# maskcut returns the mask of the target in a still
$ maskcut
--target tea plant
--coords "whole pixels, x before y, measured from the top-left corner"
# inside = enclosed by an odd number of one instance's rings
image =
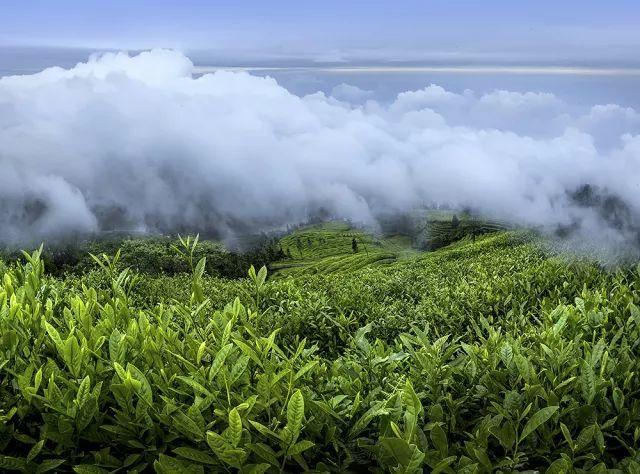
[[[640,276],[634,268],[609,273],[589,262],[571,262],[546,254],[536,243],[516,234],[500,234],[391,264],[301,277],[267,279],[267,269],[251,270],[243,282],[207,276],[205,259],[196,256],[194,239],[182,239],[179,249],[192,273],[187,276],[140,275],[122,265],[122,254],[94,256],[95,269],[84,275],[58,279],[46,276],[39,249],[0,271],[0,467],[1,471],[98,473],[127,472],[429,472],[443,473],[538,472],[561,473],[640,472]]]

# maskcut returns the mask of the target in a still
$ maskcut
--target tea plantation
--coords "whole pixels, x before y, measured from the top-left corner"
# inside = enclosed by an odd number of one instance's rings
[[[0,265],[0,470],[34,473],[51,471],[87,474],[115,472],[200,473],[209,472],[275,473],[286,472],[510,473],[515,472],[582,473],[640,473],[640,274],[636,268],[603,269],[594,262],[572,260],[546,250],[537,237],[518,232],[500,232],[463,240],[433,252],[418,253],[403,236],[379,238],[336,224],[300,229],[279,241],[285,258],[237,280],[211,274],[195,240],[185,239],[176,246],[187,272],[137,272],[124,255],[98,256],[89,270],[49,275],[37,250],[20,261]]]

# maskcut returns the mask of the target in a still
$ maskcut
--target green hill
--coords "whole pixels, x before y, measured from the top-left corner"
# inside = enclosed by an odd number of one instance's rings
[[[472,215],[468,213],[442,210],[428,210],[419,213],[414,217],[416,220],[415,241],[418,247],[425,250],[435,250],[467,237],[474,239],[478,236],[507,230],[509,226],[505,223],[480,216]]]
[[[298,229],[281,239],[279,243],[287,258],[270,266],[278,277],[287,275],[292,276],[298,275],[323,274],[356,270],[372,265],[388,264],[418,253],[412,247],[411,238],[398,235],[378,238],[361,230],[354,228],[343,222],[332,222],[323,224],[311,225]],[[354,238],[357,246],[356,252],[353,248]]]

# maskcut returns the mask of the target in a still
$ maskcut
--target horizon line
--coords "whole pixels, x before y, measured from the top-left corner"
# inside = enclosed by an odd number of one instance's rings
[[[194,65],[192,73],[203,74],[221,71],[243,72],[288,71],[335,73],[351,74],[366,73],[426,73],[481,74],[548,75],[608,76],[640,76],[640,68],[615,68],[605,67],[559,66],[272,66],[216,66]]]

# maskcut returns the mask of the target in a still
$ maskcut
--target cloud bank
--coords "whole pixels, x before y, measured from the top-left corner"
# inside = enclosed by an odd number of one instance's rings
[[[71,69],[51,68],[35,75],[0,78],[0,242],[21,243],[64,238],[72,234],[110,230],[174,231],[197,230],[227,237],[235,232],[300,222],[319,212],[367,223],[374,222],[376,213],[400,211],[438,200],[473,208],[497,218],[545,229],[570,228],[582,236],[595,236],[623,244],[636,240],[640,199],[640,113],[623,105],[607,104],[580,111],[549,93],[497,91],[480,96],[469,90],[457,95],[436,85],[402,93],[390,104],[374,102],[369,92],[343,84],[330,95],[318,93],[299,98],[270,79],[239,72],[220,71],[194,78],[191,60],[174,51],[154,50],[131,57],[124,53],[95,56]],[[592,192],[587,200],[576,199],[575,193],[587,184]]]

